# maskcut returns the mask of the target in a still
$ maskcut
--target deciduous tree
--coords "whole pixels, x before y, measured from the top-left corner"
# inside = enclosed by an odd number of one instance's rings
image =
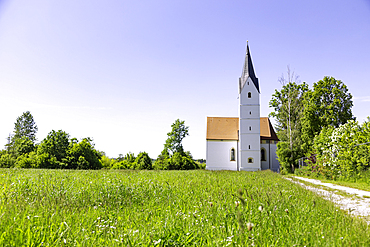
[[[303,110],[303,96],[308,90],[308,85],[304,82],[299,85],[298,77],[291,73],[289,66],[288,69],[288,79],[285,79],[283,75],[279,80],[282,85],[282,89],[280,91],[276,89],[268,105],[275,110],[269,114],[269,116],[275,118],[277,134],[280,140],[277,147],[278,147],[277,154],[280,164],[289,171],[293,171],[298,158],[301,158],[304,154],[301,149],[301,130],[302,128],[301,121]]]
[[[172,127],[172,131],[168,133],[167,134],[168,137],[165,144],[165,150],[166,148],[171,155],[172,155],[177,152],[182,153],[184,152],[182,141],[185,137],[189,135],[189,127],[185,125],[185,121],[182,121],[178,119],[170,126]]]
[[[352,95],[348,92],[348,88],[343,82],[332,77],[327,76],[313,85],[313,90],[309,90],[305,95],[303,103],[304,107],[302,122],[302,136],[304,143],[302,144],[302,148],[308,155],[311,151],[314,137],[319,134],[323,127],[330,126],[337,127],[347,122],[348,120],[355,119],[352,113],[352,108],[353,104],[352,99]]]

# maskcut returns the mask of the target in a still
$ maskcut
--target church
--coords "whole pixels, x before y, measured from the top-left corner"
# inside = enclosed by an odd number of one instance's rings
[[[244,66],[238,85],[239,95],[239,117],[207,117],[206,146],[206,169],[213,170],[255,171],[268,169],[279,172],[280,166],[276,155],[277,143],[279,140],[272,125],[267,117],[260,117],[260,94],[259,81],[255,74],[248,44],[247,45]]]

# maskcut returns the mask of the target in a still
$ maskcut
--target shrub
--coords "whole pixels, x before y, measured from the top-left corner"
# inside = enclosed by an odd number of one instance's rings
[[[22,155],[17,158],[16,165],[14,166],[21,168],[37,168],[37,156],[35,152],[31,152]]]
[[[148,154],[145,152],[140,152],[138,156],[137,156],[133,165],[132,169],[146,170],[150,170],[153,169],[152,166],[152,161]]]
[[[89,138],[84,138],[81,142],[73,144],[73,145],[68,151],[67,164],[66,168],[71,169],[100,169],[102,168],[102,164],[100,160],[101,158],[101,154],[96,150],[94,148]]]
[[[5,153],[1,155],[0,160],[0,167],[5,168],[9,168],[14,167],[15,163],[16,163],[16,159],[10,154],[9,153]]]

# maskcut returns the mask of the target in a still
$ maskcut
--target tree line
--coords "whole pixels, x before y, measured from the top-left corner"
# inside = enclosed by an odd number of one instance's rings
[[[361,125],[357,122],[352,112],[353,101],[352,96],[347,87],[343,82],[332,77],[326,76],[321,80],[313,84],[313,88],[311,90],[306,82],[300,83],[297,76],[288,69],[287,78],[281,77],[280,81],[283,87],[279,90],[276,89],[268,105],[274,110],[268,115],[276,120],[276,131],[280,140],[277,145],[277,155],[283,172],[293,172],[298,166],[298,161],[306,156],[305,160],[316,166],[324,166],[329,162],[328,154],[333,155],[338,159],[344,160],[344,156],[336,152],[322,151],[333,145],[330,140],[338,140],[333,137],[344,130],[350,131],[364,130],[357,133],[358,139],[352,139],[353,143],[368,140],[370,143],[370,133],[365,131],[368,127],[368,123]],[[369,167],[369,156],[370,146],[364,147],[361,155],[368,158],[351,158],[353,166],[365,168]],[[367,153],[364,151],[367,147]],[[328,137],[332,135],[332,139]]]
[[[16,119],[15,125],[13,133],[9,135],[5,149],[0,151],[0,167],[7,168],[15,167],[22,168],[70,169],[99,169],[103,168],[110,169],[156,169],[161,170],[178,169],[182,170],[204,168],[203,164],[195,161],[189,152],[185,152],[182,145],[182,140],[188,135],[189,127],[185,126],[185,122],[178,119],[172,125],[172,131],[167,134],[168,136],[162,152],[154,162],[146,152],[141,152],[136,156],[130,152],[124,156],[121,154],[118,158],[114,159],[107,157],[104,152],[96,150],[95,146],[91,138],[88,137],[81,140],[75,138],[71,138],[69,134],[62,130],[57,131],[53,130],[39,143],[36,142],[36,135],[38,128],[31,113],[28,110]]]

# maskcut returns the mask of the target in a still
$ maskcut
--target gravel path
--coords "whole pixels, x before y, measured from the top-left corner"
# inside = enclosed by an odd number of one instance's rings
[[[370,223],[370,206],[370,198],[365,198],[370,196],[370,192],[351,188],[343,186],[336,185],[329,183],[324,183],[318,180],[306,178],[298,177],[294,178],[305,181],[314,184],[327,187],[353,195],[352,197],[343,196],[335,193],[335,191],[329,191],[324,189],[308,186],[300,182],[293,180],[289,178],[285,178],[295,183],[296,183],[307,189],[312,191],[320,195],[325,199],[332,201],[342,209],[347,210],[350,214],[362,217],[366,217],[365,219],[369,225]]]

